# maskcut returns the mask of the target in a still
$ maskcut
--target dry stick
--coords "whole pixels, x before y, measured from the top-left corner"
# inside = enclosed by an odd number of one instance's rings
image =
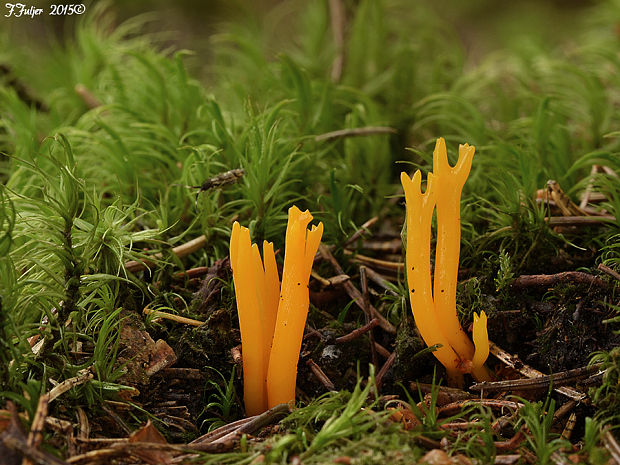
[[[178,257],[180,258],[190,254],[202,248],[206,245],[206,235],[202,235],[182,245],[172,248],[172,252]],[[126,270],[134,273],[154,266],[154,263],[146,259],[142,261],[129,261],[124,264]],[[157,253],[152,256],[153,259],[159,259],[163,256],[162,253]]]
[[[620,281],[620,273],[617,272],[611,268],[601,263],[601,264],[598,265],[598,269],[603,272],[612,277]]]
[[[93,109],[101,106],[101,102],[99,100],[84,84],[77,83],[74,88],[75,93],[80,97],[88,109]]]
[[[207,433],[192,441],[187,445],[192,446],[199,444],[210,443],[236,430],[243,425],[249,422],[253,417],[247,417],[230,423],[222,426],[208,433]]]
[[[232,440],[236,437],[243,434],[251,434],[263,427],[287,415],[290,411],[289,404],[279,404],[259,415],[253,417],[247,422],[242,425],[236,430],[220,438],[213,441],[212,444],[225,443]]]
[[[517,357],[510,354],[502,349],[493,342],[489,340],[490,352],[497,358],[509,367],[514,369],[523,375],[528,378],[538,378],[545,375],[544,374],[526,365]],[[561,387],[554,387],[554,391],[562,394],[576,401],[583,401],[587,396],[586,394],[576,389],[566,386]]]
[[[390,286],[389,283],[383,276],[376,272],[371,268],[367,267],[366,272],[369,279],[370,279],[391,295],[397,297],[400,295],[394,291]]]
[[[254,417],[248,417],[232,422],[203,435],[196,439],[192,441],[187,445],[192,446],[199,444],[210,443],[228,434],[233,431],[236,431],[238,428],[247,423]]]
[[[373,318],[373,319],[363,326],[358,328],[343,336],[336,338],[335,342],[339,344],[342,343],[346,343],[351,341],[361,336],[374,328],[379,325],[379,321],[377,318]]]
[[[368,282],[366,272],[366,267],[362,266],[359,269],[364,309],[365,319],[366,325],[368,325],[372,319],[373,319],[369,309],[370,304],[368,288]],[[369,342],[370,340],[371,358],[372,364],[376,367],[378,367],[378,362],[377,353],[375,349],[375,341],[372,329],[368,331]]]
[[[608,426],[606,426],[602,435],[603,444],[610,454],[613,459],[616,463],[616,464],[620,465],[620,446],[614,437],[610,430],[609,424]]]
[[[328,141],[340,138],[372,135],[389,134],[395,134],[398,132],[395,128],[384,126],[369,126],[365,127],[338,130],[321,134],[315,137],[315,142]]]
[[[115,421],[117,425],[123,429],[127,435],[131,435],[132,431],[128,426],[116,412],[111,408],[104,404],[100,406],[102,407],[102,409]]]
[[[404,262],[395,262],[378,259],[360,254],[354,254],[352,251],[344,250],[345,255],[353,256],[352,261],[358,263],[370,265],[380,268],[392,271],[404,272]]]
[[[340,274],[335,276],[328,278],[329,285],[332,286],[336,286],[341,285],[345,282],[350,280],[351,279],[349,275],[344,274]]]
[[[587,377],[596,372],[601,368],[602,364],[593,364],[593,365],[582,367],[535,378],[489,382],[485,381],[471,385],[470,390],[477,391],[486,391],[490,392],[497,391],[520,390],[520,391],[546,388],[551,384],[558,386],[564,385]]]
[[[344,65],[344,56],[345,50],[344,45],[345,37],[345,12],[342,0],[329,0],[329,5],[330,19],[333,41],[335,46],[336,54],[332,62],[331,77],[332,82],[336,83],[340,82]]]
[[[387,359],[388,358],[390,357],[391,353],[390,351],[380,344],[376,342],[375,343],[375,350],[376,350],[378,354]]]
[[[366,232],[377,222],[379,218],[378,216],[374,216],[365,222],[355,233],[350,236],[344,244],[345,249],[347,247],[358,239]]]
[[[40,396],[34,418],[32,422],[30,431],[27,438],[27,446],[37,449],[42,441],[45,422],[48,412],[49,396],[46,394]],[[22,465],[33,465],[33,462],[27,458],[23,458]]]
[[[152,315],[156,318],[161,318],[171,320],[179,323],[186,324],[198,327],[203,325],[205,323],[202,321],[196,320],[168,313],[150,309],[149,310],[148,306],[143,309],[143,314],[148,315]]]
[[[91,380],[94,376],[92,372],[90,372],[90,367],[79,371],[78,376],[66,379],[49,391],[48,395],[49,397],[49,403],[50,403],[60,396],[74,387],[85,383]]]
[[[113,444],[108,448],[95,450],[69,458],[64,464],[77,464],[84,463],[89,465],[102,462],[107,463],[111,463],[111,458],[132,455],[140,452],[149,451],[177,452],[186,454],[198,451],[217,453],[229,450],[234,446],[233,442],[226,444],[212,444],[198,445],[194,447],[190,446],[169,444],[165,443],[143,442],[118,442]]]
[[[498,399],[468,399],[455,402],[445,405],[438,410],[438,416],[452,416],[461,412],[464,407],[472,404],[484,406],[494,409],[500,410],[506,408],[518,410],[523,407],[523,404],[518,402]]]
[[[593,164],[590,175],[590,180],[582,196],[579,207],[583,209],[586,207],[590,200],[590,197],[593,186],[593,176],[599,171],[599,165]]]
[[[323,341],[324,339],[323,335],[318,331],[310,326],[310,324],[306,323],[305,330],[303,338],[304,340],[312,336],[316,337]]]
[[[545,220],[549,225],[556,226],[573,226],[590,225],[594,225],[607,222],[616,222],[616,217],[609,215],[601,215],[599,216],[576,216],[546,217]]]
[[[203,276],[207,274],[210,267],[202,266],[200,267],[196,267],[188,270],[175,273],[172,277],[176,280],[190,279]]]
[[[329,378],[315,362],[310,358],[306,363],[313,373],[319,380],[328,391],[335,391],[336,389],[334,384]]]
[[[311,276],[321,283],[323,286],[328,287],[332,284],[331,283],[328,279],[326,279],[319,275],[316,271],[312,270],[311,272]]]
[[[591,275],[587,273],[575,271],[569,271],[550,275],[524,275],[517,277],[512,284],[512,288],[538,287],[546,287],[553,286],[560,283],[570,282],[574,284],[588,284],[603,288],[609,287],[607,283],[599,277]]]
[[[383,379],[389,370],[395,362],[396,355],[396,351],[394,351],[385,362],[376,376],[375,380],[376,382],[377,392],[380,392],[383,383]]]
[[[522,456],[519,454],[506,454],[502,455],[496,455],[494,465],[513,465],[517,463],[521,460]]]
[[[554,420],[554,422],[559,420],[562,418],[575,407],[578,403],[577,401],[573,400],[569,400],[556,410],[553,416]]]
[[[435,392],[437,393],[437,405],[440,407],[454,402],[470,400],[476,398],[476,396],[461,389],[424,383],[420,383],[416,381],[410,381],[410,389],[413,391],[419,391],[423,394],[427,394]]]
[[[374,306],[369,305],[370,313],[379,320],[379,324],[383,330],[391,334],[396,334],[396,329]],[[345,281],[343,286],[348,294],[363,311],[364,309],[362,296],[360,292],[350,281]],[[322,244],[319,248],[322,257],[330,262],[335,270],[338,274],[345,274],[339,263],[335,259],[327,247]]]
[[[577,422],[577,416],[575,412],[571,412],[570,416],[569,417],[561,434],[562,439],[570,440],[572,434]]]
[[[77,412],[79,429],[78,430],[77,439],[81,441],[88,441],[90,434],[90,426],[88,418],[85,412],[81,407],[77,407]]]
[[[0,434],[0,442],[7,448],[18,452],[28,459],[33,463],[40,465],[67,465],[68,462],[63,461],[53,456],[43,452],[38,449],[30,447],[24,438],[4,432],[5,433]]]

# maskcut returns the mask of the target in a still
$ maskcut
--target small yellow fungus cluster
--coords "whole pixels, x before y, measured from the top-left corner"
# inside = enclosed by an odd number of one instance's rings
[[[247,415],[256,415],[276,405],[294,401],[297,366],[309,304],[308,285],[314,257],[318,249],[323,231],[322,223],[308,231],[307,227],[313,217],[308,211],[302,212],[294,205],[289,210],[282,284],[279,280],[273,245],[265,240],[263,244],[263,261],[257,244],[251,244],[250,231],[235,221],[232,231],[230,245],[230,259],[235,287],[242,343],[245,406]]]
[[[449,165],[444,138],[439,138],[436,143],[433,158],[434,173],[429,173],[425,193],[421,192],[421,173],[418,169],[411,179],[405,172],[401,173],[401,182],[404,189],[407,208],[406,224],[407,232],[406,255],[406,267],[413,315],[423,339],[428,346],[441,345],[434,353],[447,370],[451,384],[462,384],[462,374],[470,372],[478,380],[488,380],[489,376],[484,365],[489,352],[485,312],[475,316],[473,334],[475,349],[459,323],[456,310],[456,295],[460,242],[460,200],[462,189],[470,171],[475,148],[467,144],[459,146],[459,158],[455,168]],[[437,211],[437,238],[434,273],[434,282],[431,283],[430,251],[432,218],[435,207]]]

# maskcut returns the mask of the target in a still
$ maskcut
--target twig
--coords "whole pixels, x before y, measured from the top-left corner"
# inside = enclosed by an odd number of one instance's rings
[[[84,84],[77,83],[74,88],[75,93],[80,97],[88,109],[93,109],[101,106],[101,102]]]
[[[421,393],[426,394],[436,392],[437,400],[437,405],[440,407],[451,403],[468,400],[477,398],[473,395],[460,389],[444,386],[439,386],[431,384],[417,382],[413,380],[410,384],[410,388],[413,392],[419,390]]]
[[[554,420],[554,422],[559,420],[562,418],[575,407],[578,403],[577,401],[573,400],[569,400],[556,410],[553,416]]]
[[[617,465],[620,465],[620,447],[618,443],[611,432],[609,426],[606,426],[603,432],[602,437],[603,443],[606,448]]]
[[[375,350],[376,350],[378,354],[387,359],[388,358],[390,357],[391,353],[390,351],[380,344],[376,342],[375,343]]]
[[[496,455],[494,465],[513,465],[517,463],[521,460],[522,456],[519,454],[505,454],[501,455]]]
[[[173,279],[178,280],[191,279],[204,276],[209,272],[209,267],[202,266],[200,267],[196,267],[188,270],[175,273],[172,275]]]
[[[373,318],[369,309],[370,304],[368,288],[368,281],[366,273],[366,267],[361,266],[359,270],[360,276],[360,281],[362,292],[362,296],[363,300],[366,325],[370,324],[370,321],[377,318]],[[371,360],[372,364],[376,367],[378,367],[378,362],[377,353],[374,346],[375,341],[373,333],[371,328],[368,332],[369,342],[370,340]]]
[[[192,446],[197,444],[210,443],[236,430],[243,425],[251,420],[254,417],[248,417],[229,423],[209,432],[190,442],[188,445]]]
[[[144,308],[143,313],[146,315],[153,315],[154,318],[161,318],[171,320],[179,323],[191,325],[197,327],[201,326],[205,323],[202,321],[192,319],[169,313],[150,309],[149,310],[148,306]]]
[[[124,430],[127,435],[129,435],[133,432],[131,430],[126,423],[113,409],[108,406],[104,404],[101,407],[108,415],[112,417],[112,418],[120,428]]]
[[[181,258],[190,254],[202,248],[206,245],[206,235],[202,235],[182,245],[175,247],[171,250],[177,257]],[[153,262],[147,259],[140,261],[127,261],[124,266],[127,270],[134,273],[154,266]],[[162,258],[162,253],[157,253],[152,255],[153,260]]]
[[[238,427],[223,435],[217,438],[206,441],[202,439],[204,436],[193,441],[189,445],[195,450],[207,450],[202,448],[204,446],[229,443],[242,434],[250,434],[288,414],[290,409],[288,404],[280,404],[259,415],[250,418]]]
[[[3,455],[0,458],[0,462],[4,463],[5,460],[15,460],[19,458],[9,451],[14,451],[21,455],[35,464],[42,465],[67,465],[67,463],[53,456],[43,452],[37,448],[29,444],[22,430],[20,421],[16,406],[10,400],[7,404],[7,408],[11,415],[9,425],[5,430],[0,433],[0,444],[4,445]]]
[[[507,408],[518,410],[523,407],[523,404],[518,402],[498,399],[468,399],[465,400],[454,402],[441,407],[438,412],[438,416],[452,416],[461,412],[464,407],[472,404],[484,406],[494,409],[498,409],[499,410]]]
[[[366,324],[354,330],[349,333],[335,339],[335,342],[339,344],[342,343],[346,343],[351,341],[359,337],[379,325],[379,320],[376,318],[374,318]]]
[[[322,342],[324,338],[322,334],[307,323],[306,324],[303,338],[304,340],[307,338],[311,336],[319,338]]]
[[[380,392],[382,386],[383,380],[385,376],[394,363],[396,356],[396,350],[390,356],[384,363],[380,370],[375,379],[376,383],[377,391]]]
[[[379,319],[379,324],[383,330],[391,334],[396,334],[396,329],[374,306],[370,305],[369,306],[370,311],[375,318]],[[360,292],[350,281],[346,281],[343,286],[349,295],[360,308],[364,311],[363,298]],[[320,245],[319,250],[324,259],[328,260],[338,274],[345,274],[339,263],[335,259],[327,247]]]
[[[78,372],[78,376],[66,379],[49,391],[48,395],[49,397],[49,403],[50,403],[60,396],[74,387],[85,383],[91,380],[94,376],[89,367]]]
[[[352,137],[385,134],[395,134],[398,132],[395,128],[383,126],[369,126],[367,127],[354,128],[338,130],[321,134],[315,137],[315,141],[317,142],[335,140],[333,139]]]
[[[312,270],[311,272],[311,276],[318,281],[324,286],[327,287],[331,285],[330,281],[326,279],[319,275],[316,271]]]
[[[546,388],[551,384],[554,386],[561,386],[587,377],[596,372],[601,368],[602,364],[591,365],[549,375],[545,375],[535,378],[499,381],[491,382],[485,381],[471,385],[470,390],[475,391],[484,391],[491,392],[495,391],[522,390],[532,390]]]
[[[561,434],[562,439],[570,440],[572,434],[577,422],[577,416],[575,412],[571,412],[571,413],[565,425]],[[555,416],[554,414],[554,418],[555,420]]]
[[[340,82],[344,65],[344,55],[345,51],[344,46],[345,15],[344,6],[342,0],[329,0],[330,24],[331,22],[332,35],[335,47],[336,53],[332,63],[331,76],[332,82],[336,83]]]
[[[42,441],[45,422],[48,412],[49,398],[47,394],[43,394],[39,398],[36,411],[31,426],[31,428],[26,441],[28,446],[37,449]],[[21,465],[33,465],[33,462],[29,458],[24,458]]]
[[[545,375],[544,374],[525,364],[517,357],[510,354],[502,349],[493,342],[489,340],[490,352],[497,358],[509,367],[514,369],[523,375],[528,378],[537,378]],[[579,390],[566,386],[561,387],[554,387],[554,391],[562,394],[576,401],[582,401],[586,399],[587,395]]]
[[[512,284],[513,288],[540,287],[547,287],[562,283],[569,282],[576,284],[586,284],[604,288],[608,287],[607,283],[600,278],[587,273],[575,271],[569,271],[550,275],[523,275],[518,277]]]
[[[378,216],[374,216],[368,220],[363,224],[362,224],[360,228],[346,240],[343,246],[346,248],[347,247],[358,239],[366,232],[377,222],[379,218]]]
[[[0,434],[0,441],[8,448],[18,452],[28,459],[33,463],[40,465],[67,465],[68,462],[63,461],[53,456],[43,452],[38,449],[30,447],[27,443],[25,439],[3,432],[5,433]]]
[[[599,216],[560,216],[546,217],[545,220],[549,225],[556,226],[570,226],[593,225],[600,224],[608,222],[616,222],[616,217],[609,215],[601,215]]]
[[[313,373],[319,380],[328,391],[335,391],[336,389],[334,384],[318,365],[310,358],[306,363]]]
[[[367,267],[366,271],[369,279],[370,279],[391,295],[397,297],[400,295],[397,293],[390,287],[389,283],[383,276],[376,272],[371,268]]]
[[[85,412],[81,407],[77,407],[78,422],[79,426],[77,438],[82,441],[88,441],[90,434],[90,424],[87,416]]]
[[[593,186],[593,176],[599,171],[599,165],[593,164],[591,169],[590,178],[585,190],[582,195],[579,207],[583,209],[586,207],[590,200],[590,197]]]
[[[620,281],[620,273],[617,272],[611,268],[601,263],[601,264],[598,265],[598,269],[603,272],[612,277]]]
[[[358,263],[370,265],[383,269],[391,271],[396,271],[400,272],[404,271],[404,262],[395,262],[378,259],[360,254],[353,253],[352,251],[346,250],[344,252],[345,255],[353,256],[352,261]]]

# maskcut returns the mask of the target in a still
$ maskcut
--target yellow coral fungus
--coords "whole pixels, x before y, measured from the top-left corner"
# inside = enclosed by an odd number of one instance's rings
[[[278,404],[294,401],[297,366],[309,304],[309,296],[308,285],[314,257],[319,246],[323,231],[322,223],[308,231],[307,227],[313,216],[307,211],[301,212],[295,205],[289,209],[289,218],[286,235],[286,244],[281,291],[273,340],[269,361],[267,377],[268,407],[272,407]]]
[[[232,229],[230,245],[230,259],[235,289],[242,343],[244,382],[244,396],[247,415],[256,415],[267,409],[267,399],[266,380],[269,350],[271,343],[275,318],[270,315],[274,315],[277,309],[268,298],[274,291],[274,287],[279,287],[276,268],[274,278],[272,268],[269,268],[270,274],[266,277],[257,246],[252,246],[249,230],[235,222]],[[276,263],[272,245],[264,246],[265,263]]]
[[[401,173],[401,181],[405,194],[407,209],[406,223],[407,227],[406,266],[412,309],[416,323],[427,346],[441,344],[434,354],[446,368],[451,384],[461,384],[463,373],[471,372],[477,380],[490,379],[484,363],[488,355],[488,340],[486,330],[486,315],[482,311],[481,318],[475,317],[475,332],[476,350],[459,323],[456,310],[456,293],[460,244],[460,198],[462,189],[470,171],[475,148],[467,144],[459,146],[459,159],[454,168],[449,165],[444,138],[439,138],[436,143],[433,158],[434,173],[429,173],[425,194],[420,193],[421,175],[419,169],[411,180],[406,173]],[[433,289],[431,292],[430,249],[431,222],[435,206],[437,210],[437,239]]]
[[[247,415],[256,415],[277,404],[294,400],[297,364],[309,303],[308,283],[314,258],[322,236],[323,228],[322,222],[309,231],[305,228],[313,218],[308,211],[303,212],[293,205],[289,210],[282,288],[279,282],[273,244],[263,241],[263,263],[257,244],[252,245],[249,230],[235,222],[232,229],[230,245],[230,260],[233,273],[242,343],[242,354],[244,378],[244,396]]]
[[[476,313],[474,316],[472,336],[475,348],[475,352],[472,361],[472,375],[479,381],[488,380],[490,377],[484,365],[485,362],[489,354],[489,344],[487,328],[487,317],[485,312],[481,311],[479,317]]]
[[[460,201],[462,189],[471,169],[475,148],[467,144],[459,146],[459,158],[455,167],[451,167],[448,161],[445,139],[438,138],[433,155],[433,172],[437,178],[437,233],[436,256],[434,275],[434,300],[438,320],[442,322],[442,330],[453,348],[462,358],[471,360],[474,353],[474,347],[462,328],[458,320],[456,310],[456,293],[460,244]]]
[[[432,173],[429,174],[425,193],[421,194],[421,173],[418,169],[411,179],[405,172],[401,173],[401,181],[405,194],[407,209],[406,221],[407,227],[406,265],[409,291],[412,309],[416,323],[424,341],[429,347],[438,344],[442,345],[433,353],[446,368],[450,377],[459,379],[458,369],[459,357],[452,348],[437,322],[432,293],[430,259],[431,224],[437,194]]]

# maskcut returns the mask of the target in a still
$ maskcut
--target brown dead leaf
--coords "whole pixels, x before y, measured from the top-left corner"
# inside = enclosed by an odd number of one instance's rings
[[[176,355],[170,346],[163,340],[154,341],[148,332],[140,329],[130,323],[125,323],[121,330],[120,345],[120,350],[117,363],[125,368],[125,374],[120,378],[123,383],[131,386],[147,384],[151,376],[165,368],[170,366],[176,362]]]
[[[141,442],[163,444],[167,444],[167,442],[163,435],[156,429],[149,419],[145,425],[131,434],[128,439],[129,442]],[[154,465],[171,463],[173,457],[169,452],[144,448],[145,449],[134,451],[132,453],[148,463]]]

